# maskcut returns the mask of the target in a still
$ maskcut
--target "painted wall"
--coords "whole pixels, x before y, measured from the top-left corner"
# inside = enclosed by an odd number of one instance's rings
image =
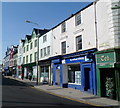
[[[86,10],[81,11],[81,17],[82,23],[80,25],[76,26],[75,25],[75,16],[72,17],[66,21],[66,32],[62,33],[61,32],[61,25],[60,25],[53,29],[53,37],[56,37],[53,40],[53,56],[57,55],[61,55],[61,42],[66,41],[67,46],[66,50],[67,54],[69,53],[76,52],[76,44],[75,37],[81,35],[82,35],[83,46],[82,50],[84,50],[94,48],[96,47],[96,41],[95,28],[94,7],[93,5],[92,5],[85,9]]]
[[[120,20],[120,15],[117,15],[120,13],[119,9],[120,10],[120,8],[118,9],[110,9],[116,6],[114,5],[118,5],[118,2],[113,1],[111,0],[111,2],[101,2],[101,0],[97,2],[96,5],[96,12],[97,26],[98,42],[98,50],[103,50],[111,48],[118,47],[120,46],[120,38],[119,40],[120,34],[119,36],[120,32],[119,33],[120,29],[120,24],[118,22],[119,18]]]
[[[28,42],[26,38],[25,42],[26,41],[23,48],[24,48],[25,46],[25,53],[23,53],[23,57],[25,57],[25,65],[26,63],[26,57],[28,54],[28,63],[31,63],[36,62],[34,57],[34,53],[37,52],[37,47],[35,47],[34,43],[35,45],[35,41],[37,38],[35,32],[33,31],[32,35],[31,42]],[[30,54],[32,54],[32,62],[30,62]],[[33,45],[31,50],[30,48],[30,45],[32,41]],[[26,49],[27,45],[29,45],[29,50],[27,52],[27,47]],[[24,50],[24,49],[23,49],[23,50]]]
[[[52,30],[43,35],[39,38],[39,60],[48,59],[50,56],[51,58],[52,52],[52,41],[53,39]],[[50,46],[50,55],[43,56],[41,59],[41,49],[45,48],[45,47],[49,46]],[[45,36],[46,34],[47,40],[47,41],[43,43],[43,36]],[[46,51],[47,51],[47,50],[46,49]]]

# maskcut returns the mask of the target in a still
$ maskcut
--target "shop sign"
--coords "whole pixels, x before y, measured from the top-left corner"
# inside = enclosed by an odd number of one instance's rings
[[[76,57],[78,58],[74,58],[66,59],[66,63],[74,63],[82,61],[84,61],[85,58],[83,57]]]
[[[97,54],[97,63],[113,63],[115,61],[114,52],[110,53]]]

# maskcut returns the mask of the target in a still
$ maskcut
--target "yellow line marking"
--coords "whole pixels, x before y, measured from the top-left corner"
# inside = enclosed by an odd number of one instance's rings
[[[45,92],[49,94],[53,95],[64,98],[75,101],[86,104],[99,107],[103,107],[112,108],[110,107],[100,105],[87,102],[80,100],[75,99],[68,97],[57,94],[51,92],[41,89],[33,87],[30,88],[36,89],[40,91]]]

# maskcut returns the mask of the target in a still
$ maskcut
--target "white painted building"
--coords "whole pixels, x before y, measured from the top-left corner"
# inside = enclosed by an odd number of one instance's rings
[[[66,41],[66,45],[65,50],[66,48],[66,52],[65,54],[73,53],[73,52],[85,50],[93,48],[96,48],[96,42],[95,25],[95,20],[94,9],[94,5],[92,5],[90,6],[85,9],[83,9],[67,19],[62,22],[55,27],[53,29],[53,37],[54,35],[53,44],[53,56],[60,55],[62,55],[62,50],[61,48],[62,42]],[[82,42],[82,48],[77,50],[76,47],[76,38],[77,36],[81,36]],[[79,25],[76,25],[76,20],[77,14],[79,18],[80,17],[81,22],[80,23]],[[65,27],[65,31],[66,32],[62,32],[62,25],[63,23],[63,26],[65,23],[65,26],[64,26],[63,27]]]
[[[18,55],[17,66],[18,64],[17,69],[17,77],[21,78],[22,70],[22,66],[21,66],[23,63],[23,43],[26,41],[21,39],[19,43],[18,50]]]
[[[33,77],[33,79],[36,79],[37,77],[37,65],[36,65],[39,59],[38,58],[38,38],[42,35],[48,31],[48,30],[45,29],[41,30],[43,29],[38,29],[34,28],[31,35],[26,35],[25,40],[23,47],[23,61],[24,73],[24,77],[28,78],[28,73],[32,73]]]
[[[39,58],[40,64],[39,62],[40,70],[40,82],[45,82],[46,79],[47,82],[46,83],[52,82],[51,81],[51,64],[49,58],[50,57],[52,56],[52,46],[53,48],[52,43],[53,38],[52,31],[51,29],[50,31],[49,31],[43,35],[41,37],[40,35],[39,42]]]
[[[89,53],[92,57],[93,56],[95,55],[93,54],[96,50],[97,45],[96,41],[95,14],[95,9],[93,3],[92,3],[87,6],[76,13],[71,15],[70,17],[66,19],[62,22],[53,28],[53,56],[61,56],[52,60],[53,67],[52,65],[53,75],[53,84],[62,86],[69,87],[82,90],[83,91],[91,91],[92,94],[96,94],[96,90],[95,73],[94,57],[89,58]],[[86,74],[85,70],[87,70],[88,76],[83,74]],[[86,85],[86,81],[87,83],[89,85]]]
[[[97,1],[96,6],[96,14],[97,30],[98,44],[98,48],[99,52],[101,50],[105,50],[111,48],[118,48],[120,45],[120,14],[119,16],[120,12],[120,7],[119,9],[120,3],[119,4],[120,0],[114,0],[116,1],[109,0],[108,2],[104,2],[101,0],[99,1]]]

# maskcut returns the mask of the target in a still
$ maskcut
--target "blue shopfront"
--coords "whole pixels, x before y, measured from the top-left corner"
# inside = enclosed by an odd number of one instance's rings
[[[53,70],[52,69],[53,79],[53,85],[60,85],[62,87],[66,87],[70,88],[79,89],[79,90],[88,92],[96,95],[96,69],[95,56],[94,51],[95,53],[96,49],[90,49],[92,50],[88,50],[74,53],[65,55],[57,59],[52,60],[52,64]]]

